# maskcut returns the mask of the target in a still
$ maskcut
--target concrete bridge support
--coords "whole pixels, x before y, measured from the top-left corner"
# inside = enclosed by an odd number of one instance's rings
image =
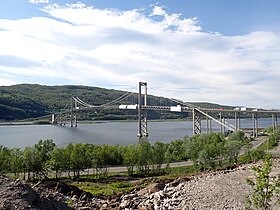
[[[212,131],[212,119],[207,116],[205,116],[206,118],[206,133],[211,133]],[[207,115],[210,113],[206,112]]]
[[[209,133],[210,132],[209,123],[211,120],[211,118],[210,120],[208,116],[206,116],[206,133]],[[208,114],[208,112],[205,113]]]
[[[278,127],[277,114],[272,114],[272,125],[273,133],[277,131],[278,131]]]
[[[220,131],[224,136],[225,134],[225,127],[224,126],[225,122],[225,118],[223,112],[221,112],[219,113],[220,119]]]
[[[58,114],[52,114],[51,117],[51,123],[53,124],[57,124],[57,120]]]
[[[65,120],[66,120],[64,115],[61,113],[57,114],[52,114],[51,119],[51,123],[54,124],[65,125]]]
[[[257,113],[252,113],[252,119],[253,125],[252,123],[253,131],[253,137],[257,137],[258,135],[258,118]]]
[[[239,131],[240,129],[240,112],[235,112],[235,131]]]

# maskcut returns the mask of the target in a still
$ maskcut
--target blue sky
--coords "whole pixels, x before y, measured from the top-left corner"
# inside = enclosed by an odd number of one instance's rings
[[[0,85],[9,85],[23,83],[35,83],[51,85],[77,84],[127,90],[133,89],[139,81],[147,81],[150,93],[156,95],[176,98],[186,101],[205,101],[230,105],[242,105],[251,107],[274,108],[280,108],[279,100],[280,68],[280,17],[279,13],[280,1],[276,0],[165,0],[160,1],[150,0],[94,0],[90,1],[22,0],[1,0],[0,11]]]

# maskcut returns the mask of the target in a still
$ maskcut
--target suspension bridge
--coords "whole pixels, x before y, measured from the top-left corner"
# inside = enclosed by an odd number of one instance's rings
[[[122,104],[121,102],[126,100],[130,96],[135,93],[130,93],[128,92],[118,98],[111,101],[111,102],[100,105],[93,105],[85,102],[77,96],[72,96],[70,109],[57,113],[52,114],[51,124],[65,124],[65,121],[70,120],[70,127],[77,127],[78,123],[77,120],[77,116],[79,112],[87,110],[114,109],[124,110],[136,110],[138,117],[138,131],[137,135],[139,138],[146,138],[149,136],[148,131],[148,111],[152,110],[174,112],[187,112],[192,113],[193,131],[193,135],[202,133],[202,119],[205,120],[206,133],[212,132],[212,123],[215,122],[220,126],[220,131],[225,134],[226,131],[237,131],[242,130],[240,123],[241,114],[251,115],[252,119],[252,137],[257,137],[259,129],[258,122],[258,115],[263,114],[270,115],[272,120],[271,123],[273,132],[278,129],[278,116],[280,115],[280,111],[276,110],[252,109],[241,107],[237,107],[233,109],[224,109],[202,108],[192,104],[175,99],[168,99],[177,103],[177,106],[148,105],[148,87],[146,82],[139,82],[138,95],[138,100],[137,104]],[[234,124],[230,124],[226,121],[226,117],[230,114],[234,119]],[[214,116],[219,116],[218,118]]]

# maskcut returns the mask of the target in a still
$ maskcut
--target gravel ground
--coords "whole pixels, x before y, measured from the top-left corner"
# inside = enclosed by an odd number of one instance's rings
[[[252,192],[252,188],[246,183],[246,178],[255,179],[251,167],[254,165],[252,164],[239,167],[233,170],[220,171],[192,177],[189,181],[182,181],[179,179],[165,185],[164,189],[153,193],[149,190],[143,193],[139,192],[134,194],[123,196],[119,206],[129,209],[199,209],[203,210],[207,209],[211,210],[232,209],[234,210],[239,209],[245,209],[246,197],[248,195]],[[279,174],[280,164],[278,160],[273,163],[274,165],[273,174]],[[280,209],[280,205],[276,205],[271,209]]]

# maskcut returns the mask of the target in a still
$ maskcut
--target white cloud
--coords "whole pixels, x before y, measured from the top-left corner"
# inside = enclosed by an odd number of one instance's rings
[[[164,16],[167,15],[166,11],[160,6],[156,6],[158,5],[154,6],[152,13],[150,16],[158,16],[156,15],[160,16]]]
[[[49,0],[29,0],[30,3],[35,4],[48,4],[49,2]]]
[[[121,87],[125,85],[133,87],[140,81],[148,81],[149,93],[177,98],[187,101],[208,101],[218,103],[234,105],[243,105],[259,107],[279,107],[275,99],[280,98],[280,94],[276,91],[280,81],[279,62],[280,52],[280,35],[273,32],[254,32],[250,34],[239,36],[228,36],[204,32],[200,26],[198,18],[184,18],[179,14],[169,14],[164,7],[156,5],[150,15],[145,15],[145,11],[136,9],[125,11],[89,7],[81,3],[62,6],[53,3],[41,9],[51,17],[36,17],[28,19],[12,20],[0,20],[0,62],[2,56],[10,56],[11,62],[0,65],[0,85],[24,82],[24,78],[35,82],[42,81],[46,84],[50,81],[56,81],[61,84],[69,83],[95,86],[101,84],[105,86],[116,85]],[[14,59],[21,58],[21,64],[15,65]],[[155,19],[154,16],[162,16],[160,20]]]
[[[0,80],[1,87],[2,86],[7,86],[14,85],[17,83],[15,81],[7,79],[2,79],[1,77],[3,76],[0,74],[1,75]]]

